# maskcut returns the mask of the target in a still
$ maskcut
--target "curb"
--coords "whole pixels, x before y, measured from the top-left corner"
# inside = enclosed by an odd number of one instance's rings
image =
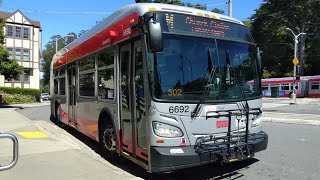
[[[20,104],[14,105],[16,104],[12,104],[8,105],[0,105],[0,108],[8,108],[21,109],[30,108],[39,107],[50,106],[50,104],[45,104],[33,105],[33,106],[29,104],[25,104],[25,105]]]
[[[262,121],[265,122],[279,123],[294,124],[309,125],[320,126],[320,121],[316,120],[307,120],[291,119],[278,118],[266,117],[262,117]]]

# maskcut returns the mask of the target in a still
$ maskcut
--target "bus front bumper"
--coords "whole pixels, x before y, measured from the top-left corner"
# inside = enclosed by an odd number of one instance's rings
[[[185,147],[151,147],[150,151],[151,161],[151,172],[157,173],[174,171],[185,168],[198,166],[211,163],[218,162],[221,156],[221,152],[227,154],[227,151],[223,150],[219,150],[201,153],[197,153],[194,146],[187,146]],[[229,158],[226,162],[231,162],[243,160],[253,157],[254,153],[267,149],[268,140],[268,136],[265,132],[262,131],[254,135],[259,138],[253,138],[250,136],[248,140],[248,147],[250,150],[250,155],[245,156],[245,158]],[[235,148],[231,148],[231,152],[233,152]],[[223,154],[222,157],[226,157]]]

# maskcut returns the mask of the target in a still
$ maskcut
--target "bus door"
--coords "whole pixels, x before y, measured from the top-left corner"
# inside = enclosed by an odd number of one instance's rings
[[[76,101],[76,65],[74,64],[70,64],[68,67],[67,71],[68,81],[68,118],[69,121],[68,122],[69,125],[77,127],[76,126],[76,119],[75,115]]]
[[[121,118],[122,140],[123,150],[124,150],[130,153],[135,157],[139,157],[147,161],[148,159],[147,151],[146,130],[146,124],[144,118],[145,110],[144,89],[143,78],[144,70],[143,72],[142,46],[141,39],[132,43],[125,45],[120,48],[120,74],[121,92],[120,96],[121,108]]]
[[[123,150],[124,150],[130,153],[133,153],[133,127],[132,129],[133,124],[132,117],[131,118],[132,112],[132,99],[131,97],[132,89],[130,89],[131,85],[130,77],[130,73],[131,51],[131,44],[123,45],[120,49],[120,83],[121,89],[120,87],[121,93],[120,94],[121,110],[120,114],[121,118],[121,122],[122,135],[121,139],[122,145]]]

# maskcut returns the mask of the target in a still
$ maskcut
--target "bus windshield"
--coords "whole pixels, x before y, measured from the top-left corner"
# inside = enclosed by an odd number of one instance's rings
[[[153,96],[158,99],[169,100],[181,100],[198,101],[201,96],[205,95],[205,99],[210,101],[237,100],[245,98],[249,98],[260,97],[261,93],[261,82],[258,70],[256,47],[252,44],[225,40],[212,39],[164,34],[164,50],[155,54],[154,58],[149,65],[149,74]],[[251,89],[248,83],[249,80],[253,85]]]

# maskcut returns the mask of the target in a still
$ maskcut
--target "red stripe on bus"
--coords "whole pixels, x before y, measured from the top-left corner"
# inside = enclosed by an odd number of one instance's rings
[[[293,83],[293,80],[269,80],[271,81],[262,80],[262,83],[263,85],[268,84],[278,84],[289,83]],[[298,83],[302,81],[301,80],[297,80],[294,82]]]
[[[309,94],[308,98],[309,97],[311,97],[320,98],[320,94]]]
[[[129,38],[141,32],[141,31],[138,30],[131,32],[131,25],[130,20],[134,19],[136,23],[137,22],[139,17],[138,13],[134,12],[105,29],[74,48],[65,53],[62,57],[55,62],[65,61],[65,63],[69,63],[75,60],[90,54],[97,51],[110,45]],[[62,66],[56,63],[55,63],[53,68],[56,68],[60,66]],[[116,33],[120,34],[118,36],[114,36],[112,35]]]
[[[148,161],[148,151],[144,149],[137,147],[136,148],[137,156],[147,161]],[[143,155],[144,154],[146,155]]]
[[[320,82],[320,78],[317,78],[313,79],[308,80],[311,82]]]

